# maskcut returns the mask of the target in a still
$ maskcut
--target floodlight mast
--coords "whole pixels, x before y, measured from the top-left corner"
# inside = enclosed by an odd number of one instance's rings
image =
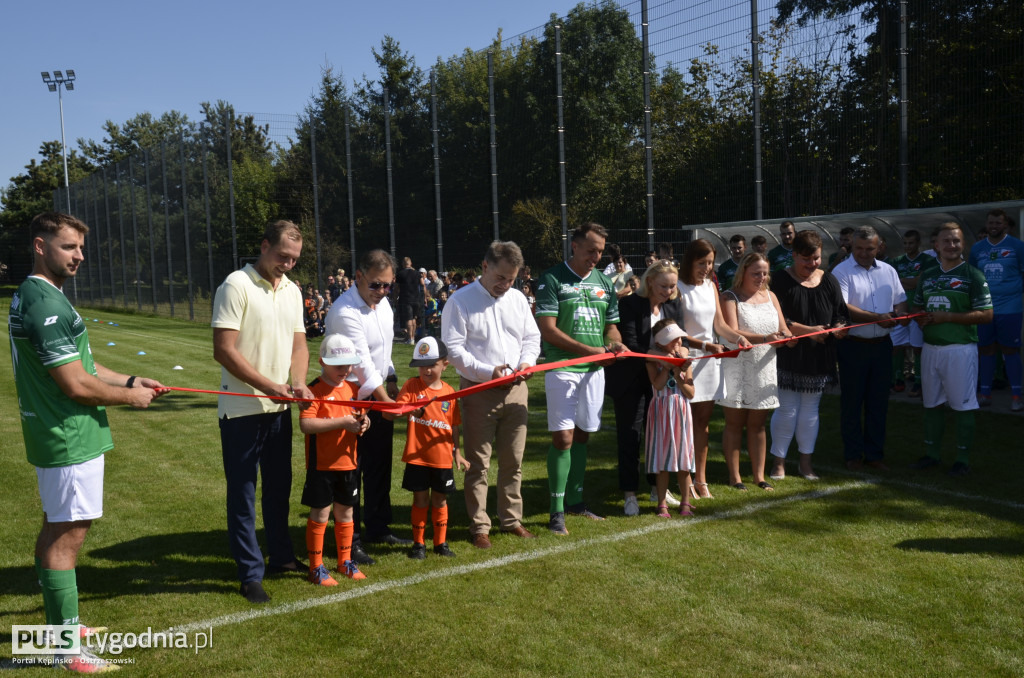
[[[74,70],[68,69],[64,72],[54,70],[52,78],[49,72],[41,72],[42,79],[50,92],[56,91],[58,94],[60,111],[62,152],[64,175],[64,183],[67,213],[71,213],[70,195],[64,122],[61,87],[73,92],[76,76]]]

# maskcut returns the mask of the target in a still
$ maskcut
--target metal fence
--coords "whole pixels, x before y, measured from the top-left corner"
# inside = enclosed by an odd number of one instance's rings
[[[323,89],[302,115],[233,114],[230,110],[100,170],[70,187],[71,210],[92,227],[86,261],[76,282],[77,303],[117,306],[200,320],[208,320],[212,292],[228,273],[258,253],[260,233],[269,220],[286,217],[304,226],[307,243],[297,277],[323,290],[325,276],[339,267],[354,271],[357,256],[379,246],[440,271],[476,266],[489,240],[498,237],[517,240],[535,271],[564,256],[566,231],[583,219],[601,221],[634,264],[657,242],[686,243],[690,226],[735,222],[776,223],[782,218],[1012,200],[1024,197],[1024,99],[1020,39],[1024,13],[1018,3],[885,0],[845,15],[780,18],[776,4],[752,1],[639,0],[583,5],[531,32],[495,39],[488,48],[439,61],[424,73],[408,58],[403,77],[386,70],[380,81],[346,86],[326,71]],[[383,49],[396,65],[409,55]],[[62,208],[67,198],[58,190],[53,203]],[[956,45],[940,40],[959,30]]]

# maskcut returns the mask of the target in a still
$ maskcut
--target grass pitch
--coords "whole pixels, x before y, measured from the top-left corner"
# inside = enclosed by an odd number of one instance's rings
[[[593,436],[585,496],[606,522],[569,517],[569,538],[548,534],[543,379],[531,380],[531,427],[524,471],[525,524],[540,537],[527,542],[492,530],[493,548],[482,552],[470,547],[461,490],[450,498],[449,538],[457,558],[410,561],[402,548],[377,547],[366,580],[320,590],[294,574],[265,581],[273,601],[255,608],[240,597],[225,534],[224,487],[215,396],[171,393],[146,411],[109,408],[116,448],[107,455],[105,516],[92,527],[77,565],[82,618],[120,633],[169,630],[213,635],[208,648],[123,649],[125,675],[267,675],[304,674],[519,676],[871,676],[1024,675],[1024,542],[1020,416],[979,412],[972,476],[954,481],[939,471],[917,474],[903,469],[922,453],[920,405],[891,402],[886,474],[850,474],[843,468],[836,398],[824,398],[816,464],[824,479],[814,484],[794,476],[775,483],[776,493],[729,489],[720,449],[721,416],[713,420],[709,476],[716,499],[698,502],[695,520],[659,520],[642,496],[640,517],[626,519],[617,487],[613,424],[606,407],[606,430]],[[33,470],[25,461],[7,343],[0,360],[3,484],[0,505],[6,523],[0,540],[0,657],[10,657],[10,625],[42,623],[42,602],[31,566],[41,512]],[[219,381],[208,326],[150,317],[84,309],[96,360],[122,372],[152,376],[169,385],[216,389]],[[291,524],[297,551],[302,553],[306,510],[299,503],[303,466],[302,441],[296,425]],[[400,488],[402,435],[396,435],[392,496],[398,533],[407,535],[411,494]],[[395,345],[394,359],[402,380],[410,375],[411,347]],[[334,554],[330,530],[324,553]],[[944,468],[953,460],[950,440]]]

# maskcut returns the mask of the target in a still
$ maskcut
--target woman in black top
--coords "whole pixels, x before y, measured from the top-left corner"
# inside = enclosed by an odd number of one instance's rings
[[[778,395],[780,404],[771,421],[772,446],[771,450],[773,466],[770,475],[773,480],[785,478],[784,461],[791,442],[795,436],[800,456],[798,471],[807,480],[818,480],[811,464],[819,424],[818,407],[823,392],[838,382],[836,367],[836,339],[846,335],[844,331],[810,337],[797,343],[794,347],[779,346],[777,350]],[[824,329],[843,326],[848,323],[848,312],[838,282],[832,274],[819,269],[821,261],[821,238],[815,231],[806,230],[798,233],[793,244],[793,265],[772,277],[771,290],[776,295],[790,331],[795,336],[810,334]]]
[[[650,401],[651,387],[644,360],[639,358],[627,358],[616,362],[606,368],[606,394],[613,399],[617,436],[619,485],[625,496],[625,515],[637,515],[639,511],[636,496],[639,483],[639,465],[640,437],[645,425],[646,411]],[[678,270],[669,260],[660,260],[646,270],[637,293],[622,298],[619,302],[620,321],[618,327],[624,345],[632,352],[648,353],[652,345],[651,328],[661,318],[673,318],[682,326],[683,311],[677,288]],[[679,357],[686,357],[688,350],[682,347]],[[651,475],[647,481],[654,488],[654,479]]]

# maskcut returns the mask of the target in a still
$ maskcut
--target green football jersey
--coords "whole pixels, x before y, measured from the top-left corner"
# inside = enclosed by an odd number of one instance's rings
[[[717,272],[717,279],[720,292],[732,289],[735,275],[738,269],[738,264],[730,257],[721,264]]]
[[[898,256],[889,263],[895,268],[900,279],[915,278],[922,272],[929,263],[933,264],[938,260],[921,252],[919,252],[915,259],[911,259],[905,254]]]
[[[959,313],[993,308],[987,282],[982,272],[964,262],[948,271],[943,271],[940,265],[927,267],[920,275],[918,285],[914,293],[912,305],[928,312],[952,312]],[[977,326],[948,323],[923,327],[924,342],[934,345],[969,344],[978,342]]]
[[[769,251],[767,256],[771,271],[774,272],[790,267],[793,263],[793,257],[792,250],[787,248],[780,244]]]
[[[47,280],[37,277],[28,277],[19,287],[12,299],[9,318],[9,330],[16,388],[28,461],[38,467],[58,467],[81,463],[95,458],[112,448],[113,444],[104,407],[79,404],[64,394],[49,373],[50,369],[79,360],[88,374],[97,375],[84,322],[62,292]]]
[[[564,262],[546,271],[540,278],[536,296],[536,316],[555,316],[557,328],[580,343],[598,348],[605,344],[604,333],[607,325],[619,323],[617,300],[612,281],[600,271],[592,270],[585,278],[581,278]],[[581,357],[544,342],[544,351],[549,360],[557,361]],[[576,372],[598,371],[599,366],[593,363],[586,363],[559,369]]]

